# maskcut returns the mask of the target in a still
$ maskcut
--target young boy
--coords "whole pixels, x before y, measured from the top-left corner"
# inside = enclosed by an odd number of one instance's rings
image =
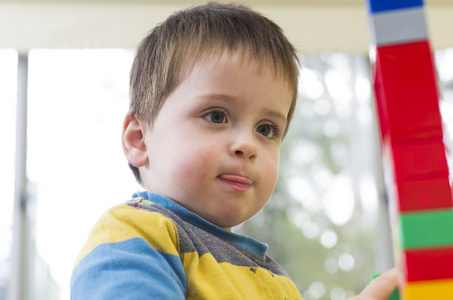
[[[71,299],[301,299],[299,292],[281,267],[266,254],[267,246],[255,240],[231,232],[231,228],[245,221],[262,209],[270,197],[276,183],[280,146],[291,119],[297,94],[298,66],[296,51],[283,35],[279,27],[266,18],[242,6],[207,4],[174,14],[150,33],[139,46],[131,72],[131,99],[130,110],[125,119],[122,138],[124,153],[137,179],[147,191],[134,194],[133,199],[106,212],[92,230],[88,241],[77,260],[71,281]],[[397,284],[394,271],[380,277],[356,299],[385,299]]]

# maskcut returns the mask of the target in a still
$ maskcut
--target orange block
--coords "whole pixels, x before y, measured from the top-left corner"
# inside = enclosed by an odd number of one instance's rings
[[[453,279],[445,279],[441,280],[423,281],[412,282],[408,282],[404,289],[402,293],[402,300],[431,300],[429,299],[438,300],[448,300],[452,299],[453,295]]]

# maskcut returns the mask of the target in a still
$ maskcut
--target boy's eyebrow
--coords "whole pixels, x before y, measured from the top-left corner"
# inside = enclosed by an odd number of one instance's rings
[[[224,102],[230,103],[232,102],[236,102],[238,101],[234,97],[224,94],[218,94],[214,93],[212,94],[208,94],[203,96],[203,98],[210,99],[215,99],[220,100]],[[286,126],[287,122],[287,116],[277,111],[266,108],[263,108],[264,113],[271,116],[280,119]]]

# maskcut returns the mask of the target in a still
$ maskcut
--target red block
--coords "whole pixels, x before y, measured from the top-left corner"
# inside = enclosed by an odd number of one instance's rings
[[[387,144],[384,146],[391,148],[390,154],[393,161],[394,174],[396,182],[403,181],[409,181],[430,179],[437,178],[447,178],[449,174],[444,145],[442,139],[432,139],[428,140],[419,140],[409,143],[392,144],[392,145]]]
[[[427,249],[409,250],[404,251],[401,262],[401,266],[404,276],[404,278],[407,282],[422,281],[453,278],[453,245],[448,247]]]
[[[392,142],[408,141],[442,136],[442,123],[438,104],[439,96],[431,49],[428,41],[380,47],[377,48],[375,68],[375,88],[380,124],[384,140],[388,134]]]
[[[419,140],[392,145],[389,140],[383,141],[383,152],[386,172],[388,177],[387,182],[394,185],[390,196],[397,212],[451,208],[453,207],[452,194],[449,179],[449,170],[443,142],[441,139],[437,139]]]
[[[374,82],[374,89],[376,101],[376,108],[380,129],[381,139],[382,143],[387,142],[391,142],[385,140],[389,137],[389,133],[387,115],[386,111],[385,100],[382,81],[382,74],[378,56],[374,66],[375,67]]]
[[[397,198],[397,208],[399,212],[404,212],[426,210],[452,208],[453,206],[452,195],[448,177],[441,178],[429,179],[413,181],[402,181],[396,182]]]

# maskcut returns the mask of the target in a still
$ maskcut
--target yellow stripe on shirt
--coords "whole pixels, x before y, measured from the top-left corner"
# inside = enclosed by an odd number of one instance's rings
[[[99,220],[90,233],[90,237],[76,260],[74,267],[79,263],[79,261],[99,245],[105,243],[115,243],[134,238],[142,238],[148,242],[152,247],[158,251],[179,256],[179,241],[178,232],[175,223],[170,219],[161,214],[142,209],[138,209],[127,205],[118,205],[107,211]]]

